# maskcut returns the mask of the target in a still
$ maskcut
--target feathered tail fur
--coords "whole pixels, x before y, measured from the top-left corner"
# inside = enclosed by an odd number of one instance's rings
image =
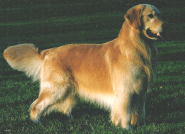
[[[4,57],[8,63],[12,68],[16,70],[25,72],[28,77],[32,77],[34,82],[35,81],[40,80],[40,75],[43,62],[43,56],[38,53],[38,49],[32,44],[18,44],[20,45],[11,46],[4,50],[4,54],[3,52]]]

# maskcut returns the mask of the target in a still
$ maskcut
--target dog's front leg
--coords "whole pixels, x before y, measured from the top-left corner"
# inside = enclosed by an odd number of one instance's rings
[[[111,121],[117,126],[119,126],[128,130],[131,130],[131,116],[132,118],[131,111],[131,99],[132,97],[130,93],[123,93],[125,94],[120,95],[122,94],[116,95],[114,103],[111,110]]]
[[[132,116],[131,125],[135,126],[138,125],[145,125],[145,104],[146,94],[144,91],[139,94],[137,94],[133,95],[132,102],[132,109],[131,107],[132,111]]]

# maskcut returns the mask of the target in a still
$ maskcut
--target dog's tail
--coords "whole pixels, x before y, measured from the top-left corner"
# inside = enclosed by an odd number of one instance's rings
[[[4,54],[3,52],[4,57],[8,63],[12,68],[16,70],[25,72],[28,77],[32,77],[33,79],[33,81],[40,80],[40,75],[43,62],[45,53],[44,55],[43,53],[39,54],[38,52],[38,48],[37,48],[32,44],[18,44],[20,45],[11,46],[4,50]]]

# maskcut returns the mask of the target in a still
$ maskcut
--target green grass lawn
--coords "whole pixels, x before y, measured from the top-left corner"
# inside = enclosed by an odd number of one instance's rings
[[[71,119],[60,113],[53,113],[47,116],[41,118],[42,125],[33,123],[30,119],[29,114],[29,105],[38,97],[39,89],[39,83],[36,82],[32,83],[31,79],[27,78],[23,73],[12,70],[5,61],[2,54],[3,50],[8,46],[26,42],[33,43],[42,50],[45,49],[62,45],[69,43],[102,43],[114,39],[118,34],[124,20],[123,16],[125,12],[116,12],[114,13],[102,13],[86,15],[82,15],[69,17],[62,17],[25,21],[19,21],[13,22],[11,21],[0,24],[1,31],[0,48],[0,110],[1,115],[0,120],[0,133],[14,134],[15,133],[62,133],[85,134],[89,133],[100,134],[130,133],[130,132],[114,126],[110,121],[108,112],[98,108],[98,106],[80,101],[79,102],[72,112],[74,119]],[[185,133],[185,41],[178,41],[174,39],[176,41],[170,41],[156,42],[159,50],[159,62],[157,76],[157,80],[152,90],[147,94],[146,111],[146,126],[137,127],[136,129],[133,129],[133,133],[138,134],[175,134],[173,133],[181,134]],[[184,23],[180,23],[179,25],[175,25],[176,29],[174,31],[184,32],[183,29]],[[176,35],[176,33],[168,33],[168,35]]]

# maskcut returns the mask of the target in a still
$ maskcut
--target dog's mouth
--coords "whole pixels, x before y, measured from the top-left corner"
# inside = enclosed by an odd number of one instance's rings
[[[156,33],[151,30],[148,28],[148,29],[144,31],[145,36],[150,39],[156,40],[159,39],[163,39],[162,32],[160,32]]]

